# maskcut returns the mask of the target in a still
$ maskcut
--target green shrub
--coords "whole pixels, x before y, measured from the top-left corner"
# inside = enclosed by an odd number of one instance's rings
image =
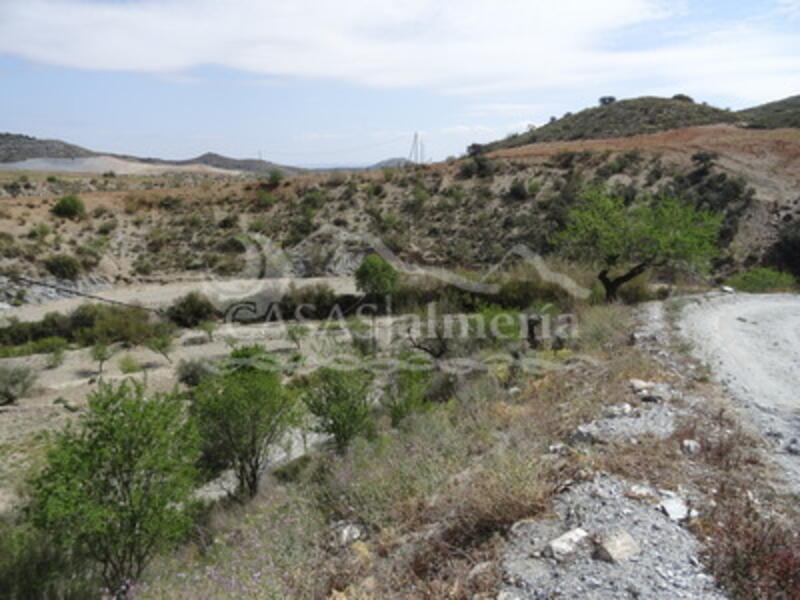
[[[181,360],[176,369],[178,381],[190,387],[196,387],[205,379],[217,374],[217,371],[211,362],[203,359],[192,359],[190,360]]]
[[[284,438],[290,427],[298,423],[299,415],[294,397],[285,390],[277,373],[252,370],[240,370],[222,377],[206,379],[194,393],[191,410],[200,430],[205,454],[213,464],[231,466],[236,474],[240,493],[252,497],[257,493],[261,475],[270,457],[270,453]]]
[[[145,399],[144,387],[129,380],[117,386],[102,384],[88,399],[88,410],[77,429],[68,429],[60,434],[48,454],[46,466],[33,480],[31,514],[35,525],[53,534],[60,550],[67,555],[82,557],[100,566],[104,583],[114,596],[141,577],[143,571],[155,554],[184,537],[192,521],[187,509],[196,478],[195,465],[199,452],[199,442],[194,422],[186,419],[182,403],[167,394]]]
[[[37,376],[33,369],[23,366],[14,367],[0,365],[0,406],[13,403],[29,392],[36,380]]]
[[[313,310],[304,310],[303,314],[309,318],[326,318],[335,305],[337,300],[336,294],[330,286],[324,283],[320,283],[309,286],[304,286],[297,289],[292,282],[288,291],[283,298],[283,303],[285,306],[288,314],[294,314],[295,310],[304,305],[313,307]]]
[[[238,347],[234,350],[225,364],[225,369],[230,372],[239,371],[274,371],[277,367],[275,360],[265,347],[255,344]]]
[[[62,365],[65,359],[65,353],[67,346],[67,342],[61,338],[51,338],[59,341],[58,344],[51,349],[46,361],[46,369],[53,369]]]
[[[412,414],[424,412],[431,406],[427,394],[431,380],[431,373],[422,369],[412,368],[404,368],[393,373],[388,386],[381,400],[390,417],[393,426],[397,426],[404,419]]]
[[[24,600],[56,598],[67,600],[75,600],[95,597],[100,584],[92,577],[76,577],[76,573],[85,571],[86,565],[73,557],[63,552],[46,532],[39,531],[23,519],[19,522],[0,518],[0,589],[3,593],[4,600]]]
[[[727,280],[726,284],[740,291],[755,293],[763,293],[779,291],[785,291],[794,289],[797,283],[796,279],[790,274],[778,271],[771,268],[763,267],[759,267],[745,271],[733,276]]]
[[[196,292],[191,292],[186,295],[178,299],[167,309],[167,317],[180,327],[190,328],[198,326],[200,323],[214,319],[217,315],[217,311],[214,305],[207,297],[200,293]]]
[[[374,429],[368,395],[372,380],[371,374],[361,371],[345,371],[325,367],[316,372],[309,380],[303,399],[310,412],[319,419],[314,430],[331,436],[336,450],[342,453],[357,435],[371,435]]]
[[[509,189],[508,195],[511,200],[522,201],[528,199],[529,195],[528,187],[526,183],[523,179],[515,178],[512,183]]]
[[[781,228],[777,241],[771,250],[771,261],[780,268],[785,269],[797,277],[800,277],[800,220],[795,220],[786,225]]]
[[[355,275],[357,288],[365,294],[376,296],[381,296],[390,294],[397,288],[398,275],[397,271],[390,263],[380,256],[376,254],[370,254],[364,258]]]
[[[60,279],[75,280],[80,274],[82,269],[79,261],[71,256],[63,254],[55,254],[44,259],[44,265],[50,274]]]
[[[120,370],[123,374],[131,374],[140,372],[142,370],[142,366],[132,355],[126,354],[120,358],[118,362],[118,366]]]
[[[69,219],[76,220],[84,218],[86,215],[86,209],[82,200],[74,195],[69,195],[61,198],[55,203],[51,209],[51,213],[59,217]]]

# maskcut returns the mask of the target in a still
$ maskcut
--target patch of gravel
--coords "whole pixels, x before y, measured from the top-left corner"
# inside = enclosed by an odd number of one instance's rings
[[[503,560],[505,586],[497,600],[539,600],[560,598],[603,599],[644,598],[721,600],[727,597],[716,587],[714,578],[705,572],[698,560],[699,545],[693,536],[677,522],[670,519],[659,507],[659,500],[678,497],[666,492],[654,490],[640,499],[628,498],[632,485],[611,475],[597,475],[594,480],[576,485],[556,498],[555,507],[558,519],[521,521],[514,525]],[[639,550],[628,558],[615,563],[600,559],[596,554],[596,540],[604,533],[627,531]],[[560,561],[547,556],[547,547],[552,540],[575,528],[582,528],[589,536],[576,545],[574,553]]]

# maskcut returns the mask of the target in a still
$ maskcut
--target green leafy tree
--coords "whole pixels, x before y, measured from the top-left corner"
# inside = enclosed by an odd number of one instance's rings
[[[51,534],[68,555],[81,557],[98,565],[105,585],[115,597],[124,597],[129,584],[138,580],[154,555],[185,536],[192,520],[187,508],[196,478],[195,465],[199,452],[199,441],[193,421],[187,419],[181,402],[169,395],[157,395],[148,399],[141,384],[127,380],[118,386],[102,384],[88,399],[88,410],[77,428],[70,428],[59,435],[48,454],[46,466],[33,480],[31,513],[34,524]]]
[[[398,280],[398,274],[396,270],[390,263],[380,256],[374,253],[365,257],[355,274],[357,287],[360,291],[369,295],[387,295],[392,293],[396,288]]]
[[[195,392],[191,410],[197,421],[206,453],[212,455],[213,462],[218,465],[232,466],[237,476],[240,493],[252,497],[257,493],[260,479],[270,457],[270,450],[282,441],[291,427],[299,422],[296,398],[283,387],[277,373],[252,370],[241,370],[221,377],[206,379]]]
[[[371,374],[361,371],[347,371],[325,367],[316,372],[311,378],[303,399],[310,412],[318,419],[316,431],[330,435],[338,452],[343,453],[354,438],[359,435],[371,435],[373,428],[368,392],[372,381]]]
[[[620,287],[651,268],[669,265],[690,267],[703,266],[716,252],[716,245],[723,216],[698,209],[676,197],[661,195],[628,207],[623,198],[607,193],[603,188],[589,188],[583,192],[578,205],[569,212],[566,228],[553,239],[567,255],[596,264],[599,268],[598,277],[604,288],[607,301],[616,300]]]

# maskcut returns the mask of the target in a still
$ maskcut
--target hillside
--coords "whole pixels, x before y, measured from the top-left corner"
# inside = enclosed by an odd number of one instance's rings
[[[492,266],[501,263],[518,243],[544,255],[555,251],[549,239],[561,227],[584,182],[599,182],[628,197],[665,191],[679,194],[725,214],[726,222],[718,275],[763,259],[784,225],[800,216],[800,129],[760,130],[716,125],[623,138],[535,144],[451,163],[367,171],[302,174],[280,182],[204,181],[126,177],[48,180],[46,175],[28,176],[24,182],[11,172],[0,178],[0,217],[4,235],[0,240],[0,267],[35,276],[48,276],[46,260],[50,254],[65,253],[76,256],[82,265],[81,276],[131,281],[196,278],[209,271],[223,277],[244,277],[254,258],[239,240],[243,236],[262,236],[275,244],[287,275],[306,276],[349,275],[369,248],[369,237],[378,238],[405,261],[433,266]],[[87,219],[75,222],[58,219],[48,212],[59,196],[68,193],[78,193],[87,206]]]
[[[709,106],[695,103],[686,99],[669,99],[653,97],[644,97],[619,101],[606,105],[589,108],[574,114],[569,114],[548,124],[528,132],[482,146],[487,151],[520,146],[533,143],[622,137],[693,126],[734,122],[738,120],[737,114]]]
[[[41,140],[30,136],[8,133],[0,133],[0,163],[16,162],[38,158],[56,158],[60,159],[75,158],[84,158],[96,156],[96,153],[76,145],[66,143],[59,140]]]
[[[688,96],[678,95],[672,98],[644,97],[618,101],[584,110],[574,114],[568,114],[541,127],[487,144],[474,146],[473,150],[492,151],[522,146],[535,143],[614,138],[653,133],[688,127],[730,123],[737,123],[755,128],[800,127],[800,95],[737,112],[717,108],[704,104],[697,104]]]
[[[749,126],[763,128],[800,127],[800,94],[783,100],[766,104],[742,111],[739,114],[743,121],[747,122]]]

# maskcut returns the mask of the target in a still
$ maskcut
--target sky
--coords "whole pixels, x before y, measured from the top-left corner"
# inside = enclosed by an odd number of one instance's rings
[[[234,157],[257,157],[297,166],[362,165],[408,154],[415,131],[422,135],[429,160],[462,154],[470,143],[490,141],[595,104],[600,96],[629,97],[683,93],[717,106],[739,109],[800,93],[800,0],[558,0],[92,0],[0,0],[0,130],[72,142],[99,151],[183,160],[210,150]]]

